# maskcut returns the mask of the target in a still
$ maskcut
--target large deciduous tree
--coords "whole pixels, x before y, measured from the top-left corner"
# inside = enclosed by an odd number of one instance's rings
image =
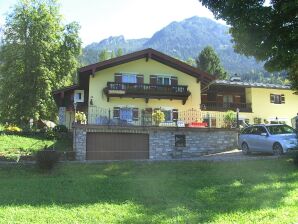
[[[2,83],[0,91],[0,114],[2,121],[7,122],[20,123],[26,121],[30,118],[34,118],[53,119],[57,110],[55,106],[51,92],[55,89],[72,83],[75,75],[78,64],[77,59],[81,50],[81,41],[78,35],[79,25],[74,22],[67,25],[62,25],[62,18],[59,12],[59,4],[54,0],[21,0],[13,9],[6,19],[3,41],[0,51],[0,73],[2,77]]]
[[[199,68],[199,69],[215,76],[216,78],[221,79],[226,79],[227,77],[227,73],[224,69],[221,64],[220,59],[214,50],[211,46],[206,46],[201,52],[196,60],[197,68]]]
[[[225,20],[227,24],[231,26],[230,31],[232,35],[235,46],[235,51],[248,56],[253,56],[260,61],[265,61],[265,67],[269,72],[285,70],[287,71],[291,82],[294,89],[298,89],[298,19],[297,15],[298,11],[298,0],[271,0],[269,4],[264,4],[265,0],[200,0],[202,4],[212,11],[216,18]]]

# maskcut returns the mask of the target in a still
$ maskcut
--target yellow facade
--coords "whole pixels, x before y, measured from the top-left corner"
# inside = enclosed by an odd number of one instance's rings
[[[245,88],[246,98],[246,103],[250,103],[252,108],[252,113],[245,112],[241,112],[241,109],[238,117],[242,120],[247,120],[248,118],[250,124],[254,124],[256,118],[261,119],[261,123],[279,122],[283,122],[291,126],[291,119],[297,115],[298,111],[298,95],[295,95],[293,91],[288,89],[259,88],[249,87]],[[212,111],[208,112],[215,115],[212,115],[217,118],[217,127],[221,127],[224,126],[224,120],[225,112],[217,112]],[[277,104],[271,103],[270,98],[270,94],[274,94],[279,95],[283,94],[285,98],[285,103],[281,104]]]
[[[145,58],[126,63],[106,69],[96,72],[94,77],[90,76],[89,87],[89,102],[92,98],[93,105],[88,107],[89,115],[89,119],[88,123],[94,123],[95,116],[92,116],[92,113],[96,113],[100,109],[108,109],[113,110],[114,107],[124,107],[137,108],[141,110],[147,108],[159,108],[168,110],[177,109],[180,111],[193,108],[195,109],[199,109],[201,100],[200,85],[196,78],[152,59],[147,60]],[[144,84],[150,84],[150,75],[163,75],[176,76],[178,79],[178,85],[186,85],[191,93],[184,106],[181,100],[161,99],[149,99],[147,104],[143,98],[126,98],[114,97],[110,98],[108,103],[106,96],[103,91],[107,84],[107,82],[114,82],[114,73],[123,73],[142,74],[144,77]]]
[[[298,95],[293,94],[293,91],[288,89],[280,89],[258,88],[246,88],[246,96],[247,102],[252,104],[252,113],[242,113],[242,116],[249,119],[252,124],[254,118],[261,118],[263,124],[265,120],[269,122],[278,120],[286,123],[291,126],[291,119],[298,114]],[[275,104],[270,102],[270,94],[275,94],[279,95],[284,94],[285,100],[285,104]]]

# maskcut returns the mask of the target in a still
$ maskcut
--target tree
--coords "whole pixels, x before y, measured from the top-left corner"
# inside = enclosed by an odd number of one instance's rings
[[[0,116],[4,122],[9,122],[19,124],[26,122],[31,118],[55,119],[57,110],[53,98],[51,94],[52,90],[71,84],[73,82],[76,69],[78,64],[77,59],[81,50],[81,41],[78,36],[79,26],[77,23],[71,23],[67,25],[62,25],[58,2],[54,0],[21,0],[13,9],[7,17],[4,29],[3,42],[0,51],[0,73],[2,77],[2,85],[0,91]]]
[[[98,59],[100,63],[101,62],[107,60],[111,58],[111,51],[110,53],[109,51],[105,49],[100,52],[98,57],[100,58]]]
[[[286,70],[288,73],[288,77],[292,84],[293,89],[298,89],[298,34],[297,30],[298,24],[297,15],[298,7],[297,0],[271,0],[269,5],[264,5],[264,0],[245,1],[241,0],[237,1],[233,0],[200,0],[202,4],[211,10],[217,19],[223,19],[231,26],[230,31],[232,35],[234,44],[235,51],[246,56],[253,56],[260,61],[265,61],[265,69],[271,72]]]
[[[195,59],[194,59],[190,57],[184,62],[192,66],[195,66],[196,64],[196,63]]]
[[[214,50],[211,46],[207,46],[202,50],[200,54],[196,60],[197,67],[201,70],[213,75],[219,79],[226,79],[227,77],[227,73],[222,66],[219,58]]]
[[[118,48],[116,53],[116,57],[118,57],[123,55],[123,51],[122,48]]]

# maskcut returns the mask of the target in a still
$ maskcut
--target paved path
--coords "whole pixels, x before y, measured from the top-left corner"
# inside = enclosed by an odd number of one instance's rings
[[[197,160],[216,161],[232,161],[249,160],[268,159],[275,159],[279,158],[279,156],[275,156],[271,154],[258,154],[244,155],[241,150],[235,149],[233,150],[232,150],[224,152],[211,154],[205,155],[196,158],[192,158],[188,160]]]

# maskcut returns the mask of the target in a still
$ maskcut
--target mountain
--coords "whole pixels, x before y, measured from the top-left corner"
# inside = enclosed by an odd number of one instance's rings
[[[158,31],[150,38],[125,40],[124,36],[110,37],[99,42],[88,45],[83,49],[83,54],[81,58],[81,63],[85,65],[98,62],[98,56],[99,52],[105,49],[116,52],[118,48],[123,48],[123,53],[127,53],[147,48],[152,48],[182,60],[186,60],[190,58],[196,58],[204,47],[208,45],[212,46],[218,54],[225,69],[231,74],[243,74],[251,71],[260,72],[264,72],[263,63],[259,63],[253,58],[249,58],[245,56],[235,53],[231,41],[232,37],[228,32],[228,26],[223,25],[209,19],[200,17],[194,17],[178,22],[172,22],[169,25]]]

